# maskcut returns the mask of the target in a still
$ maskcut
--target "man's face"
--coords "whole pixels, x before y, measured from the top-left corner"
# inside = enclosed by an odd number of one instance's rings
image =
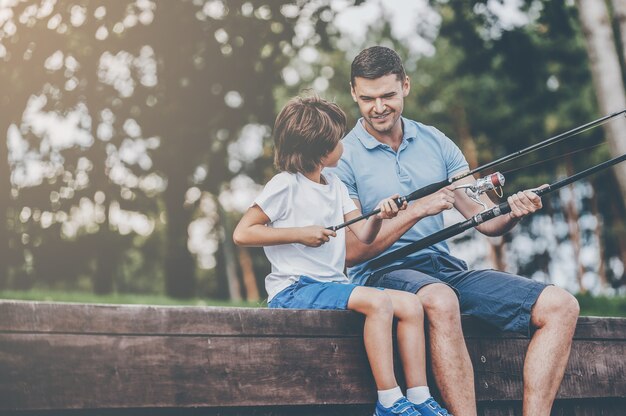
[[[369,79],[356,77],[351,89],[352,97],[358,105],[361,114],[365,122],[365,127],[372,135],[376,136],[376,133],[386,134],[390,133],[394,127],[399,126],[399,121],[403,108],[403,99],[408,95],[410,88],[410,84],[407,76],[402,82],[395,74],[390,74],[374,79]]]

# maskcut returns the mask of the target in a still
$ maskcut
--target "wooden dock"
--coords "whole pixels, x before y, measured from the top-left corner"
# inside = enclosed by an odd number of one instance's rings
[[[15,415],[255,415],[371,415],[376,396],[362,341],[363,317],[349,311],[302,311],[259,308],[180,307],[74,304],[15,301],[0,301],[0,414]],[[554,415],[626,415],[626,319],[580,317],[571,356],[555,407]],[[464,319],[464,331],[474,368],[477,398],[481,415],[521,415],[522,365],[528,339],[519,335],[501,333],[475,321]]]

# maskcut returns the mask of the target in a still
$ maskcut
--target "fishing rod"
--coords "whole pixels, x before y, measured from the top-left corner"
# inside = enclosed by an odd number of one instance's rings
[[[419,240],[384,255],[374,260],[370,263],[370,267],[375,269],[435,244],[459,234],[484,222],[508,213],[512,210],[509,203],[505,201],[492,208],[477,214],[466,220],[450,226]],[[536,195],[541,196],[549,194],[581,179],[626,160],[626,153],[620,156],[604,162],[556,182],[545,187],[532,190]]]
[[[496,166],[517,158],[533,151],[539,150],[572,137],[589,129],[594,128],[607,122],[611,119],[619,115],[626,114],[626,109],[624,109],[589,122],[525,148],[485,164],[469,171],[441,181],[427,185],[405,196],[399,197],[394,200],[399,208],[405,202],[409,202],[429,195],[455,182],[485,170]],[[378,208],[370,212],[338,225],[328,227],[326,228],[335,231],[379,213],[380,209]]]

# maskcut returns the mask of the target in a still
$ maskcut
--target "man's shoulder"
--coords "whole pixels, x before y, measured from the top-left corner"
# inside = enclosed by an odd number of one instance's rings
[[[403,120],[405,131],[409,130],[416,137],[424,136],[425,135],[437,139],[447,138],[440,130],[433,126],[425,124],[421,122],[403,117]]]

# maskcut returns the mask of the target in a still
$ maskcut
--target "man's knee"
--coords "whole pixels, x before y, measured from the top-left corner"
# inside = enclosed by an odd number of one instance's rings
[[[575,327],[580,312],[580,308],[577,299],[568,292],[563,289],[553,286],[549,286],[543,290],[531,312],[532,323],[537,327],[542,327],[547,324],[552,323]]]
[[[425,313],[432,320],[438,321],[447,320],[460,320],[460,309],[458,299],[453,289],[446,285],[441,283],[435,283],[424,287],[417,293],[422,303]]]

